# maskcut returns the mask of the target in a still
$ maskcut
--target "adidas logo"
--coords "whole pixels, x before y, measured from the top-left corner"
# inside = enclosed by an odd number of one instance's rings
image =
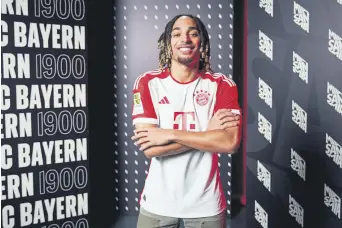
[[[161,104],[170,104],[169,100],[168,99],[165,95],[158,103]]]

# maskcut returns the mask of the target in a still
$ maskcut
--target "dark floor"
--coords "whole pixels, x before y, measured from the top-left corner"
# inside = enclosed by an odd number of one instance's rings
[[[240,203],[237,199],[234,203],[234,199],[233,201],[233,206],[231,222],[231,228],[246,228],[246,209],[244,206],[240,205]]]
[[[236,202],[234,206],[235,206],[235,210],[233,210],[232,217],[227,223],[227,228],[246,228],[245,221],[245,208],[241,206],[240,207],[238,202]],[[137,216],[123,216],[119,218],[119,220],[110,228],[136,228],[137,218]],[[184,228],[184,224],[181,224],[180,228]]]

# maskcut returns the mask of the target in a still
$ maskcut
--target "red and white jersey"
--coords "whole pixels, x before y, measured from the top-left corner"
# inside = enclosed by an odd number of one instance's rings
[[[182,83],[173,78],[167,69],[148,72],[138,77],[135,82],[133,91],[134,95],[133,114],[133,124],[144,123],[157,124],[160,128],[193,131],[205,131],[210,120],[216,111],[225,108],[234,109],[236,113],[242,113],[238,101],[238,94],[236,85],[233,80],[222,74],[200,73],[197,78],[187,83]],[[165,216],[184,218],[190,218],[212,216],[218,214],[226,209],[226,199],[220,181],[218,162],[218,154],[194,149],[190,151],[176,155],[151,158],[149,170],[141,196],[140,205],[149,212]]]

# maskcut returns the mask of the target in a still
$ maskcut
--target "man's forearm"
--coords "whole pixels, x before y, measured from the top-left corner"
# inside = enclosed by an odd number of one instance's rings
[[[239,129],[232,128],[228,130],[216,130],[201,132],[195,132],[179,131],[175,130],[172,132],[172,136],[171,140],[174,142],[203,151],[206,151],[215,153],[233,153],[238,147],[240,142],[240,138]]]
[[[144,153],[148,158],[165,156],[173,155],[185,152],[193,149],[193,148],[177,143],[174,142],[169,144],[161,146],[154,146],[144,150]]]

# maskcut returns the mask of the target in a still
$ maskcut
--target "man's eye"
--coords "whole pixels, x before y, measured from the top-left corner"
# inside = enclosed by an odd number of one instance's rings
[[[190,34],[191,36],[196,37],[200,34],[194,33],[194,34]]]
[[[171,36],[176,37],[180,36],[180,34],[174,34]]]

